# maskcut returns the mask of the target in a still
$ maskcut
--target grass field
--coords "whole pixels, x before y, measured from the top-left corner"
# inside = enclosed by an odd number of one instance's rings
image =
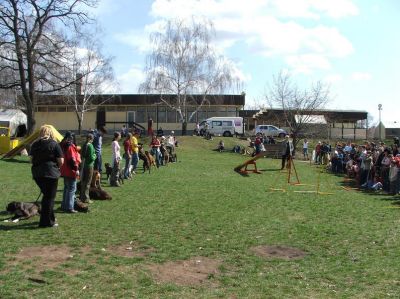
[[[220,139],[209,141],[196,137],[180,137],[181,144],[177,151],[179,162],[153,170],[151,174],[139,174],[119,188],[104,187],[114,196],[112,201],[95,201],[87,214],[67,214],[56,211],[59,228],[37,229],[38,217],[17,224],[0,222],[0,298],[374,298],[399,297],[400,291],[400,210],[395,197],[343,188],[344,178],[330,174],[306,162],[296,161],[296,166],[302,186],[287,185],[287,173],[279,171],[280,160],[260,159],[257,164],[262,174],[240,175],[232,170],[247,157],[229,152],[220,153],[213,151]],[[19,157],[13,160],[0,160],[0,208],[12,201],[35,201],[39,191],[30,176],[30,166],[26,157]],[[306,253],[298,258],[262,257],[254,251],[256,246],[280,246]],[[229,150],[239,140],[225,137],[225,144]],[[60,205],[63,184],[60,179],[56,207]],[[318,187],[319,191],[333,194],[300,193],[294,191],[316,191]],[[110,160],[110,151],[104,144],[105,160]],[[0,220],[10,217],[2,214]],[[184,272],[192,266],[193,272]],[[203,269],[200,264],[209,268]]]

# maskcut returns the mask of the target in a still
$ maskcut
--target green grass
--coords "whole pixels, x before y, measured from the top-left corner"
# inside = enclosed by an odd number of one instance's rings
[[[196,137],[180,137],[181,144],[177,151],[180,162],[155,170],[150,174],[139,174],[119,188],[105,187],[113,195],[113,200],[93,203],[88,214],[56,214],[60,227],[56,229],[36,229],[38,218],[13,224],[0,222],[0,298],[211,298],[376,298],[397,297],[400,292],[400,221],[396,198],[380,194],[343,190],[343,177],[332,175],[308,163],[296,161],[296,166],[302,186],[288,186],[286,174],[279,171],[280,160],[260,159],[257,164],[262,173],[242,176],[234,172],[233,168],[248,158],[229,152],[220,153],[213,151],[220,138],[209,141]],[[150,264],[191,258],[201,256],[223,260],[219,275],[210,278],[214,286],[182,286],[156,282],[146,266]],[[30,201],[37,199],[38,189],[31,178],[28,158],[19,157],[12,161],[0,160],[0,187],[2,191],[0,207],[13,200]],[[46,245],[69,246],[75,256],[54,269],[38,273],[28,266],[12,266],[12,258],[22,247]],[[308,253],[305,258],[296,260],[267,259],[256,256],[248,249],[258,245],[280,245],[298,248]],[[142,248],[152,248],[148,256],[131,258],[113,255],[102,249],[132,242]],[[318,180],[320,191],[334,193],[330,195],[293,192],[298,190],[315,191]],[[232,138],[224,138],[227,149],[231,148],[239,140]],[[40,277],[45,283],[32,282],[29,277]],[[79,248],[89,248],[86,256],[79,254]],[[105,160],[110,160],[110,152],[105,144]],[[270,188],[284,188],[286,192],[272,192]],[[56,207],[59,207],[62,193],[58,192]],[[76,275],[67,274],[70,269],[80,270]],[[59,191],[63,188],[60,180]],[[1,220],[9,216],[1,215]]]

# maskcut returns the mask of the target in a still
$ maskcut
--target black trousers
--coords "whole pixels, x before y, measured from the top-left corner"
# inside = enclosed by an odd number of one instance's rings
[[[41,203],[41,210],[39,227],[52,227],[55,223],[54,207],[54,203],[56,195],[58,183],[58,179],[48,178],[36,178],[35,181],[39,187],[43,195]]]

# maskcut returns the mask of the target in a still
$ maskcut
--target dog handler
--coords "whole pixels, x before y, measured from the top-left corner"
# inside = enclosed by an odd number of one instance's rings
[[[63,139],[60,144],[64,155],[64,162],[61,168],[61,175],[64,179],[64,184],[63,199],[61,205],[61,209],[66,212],[73,213],[77,212],[74,208],[75,196],[77,185],[77,178],[79,175],[79,166],[81,162],[80,155],[76,146],[73,142],[73,138],[71,132],[67,131]]]
[[[93,174],[96,155],[94,147],[92,143],[93,143],[94,138],[93,134],[89,133],[86,139],[86,143],[82,146],[81,153],[81,159],[82,159],[80,175],[81,181],[80,200],[83,202],[90,203],[91,201],[89,195],[89,189]]]
[[[39,227],[56,227],[59,225],[55,222],[54,209],[54,203],[57,191],[58,179],[60,176],[60,168],[63,163],[63,154],[59,145],[55,140],[51,126],[45,125],[40,128],[39,135],[39,139],[32,144],[30,154],[32,165],[31,169],[33,178],[43,194],[41,205],[41,213]]]

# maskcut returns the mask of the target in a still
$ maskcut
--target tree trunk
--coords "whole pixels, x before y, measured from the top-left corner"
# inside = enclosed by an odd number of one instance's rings
[[[185,136],[187,133],[187,123],[188,122],[184,121],[182,123],[182,136]]]
[[[35,125],[36,123],[33,110],[30,106],[31,105],[26,105],[28,106],[26,110],[27,118],[27,134],[28,136],[33,133],[34,129],[35,129]]]

